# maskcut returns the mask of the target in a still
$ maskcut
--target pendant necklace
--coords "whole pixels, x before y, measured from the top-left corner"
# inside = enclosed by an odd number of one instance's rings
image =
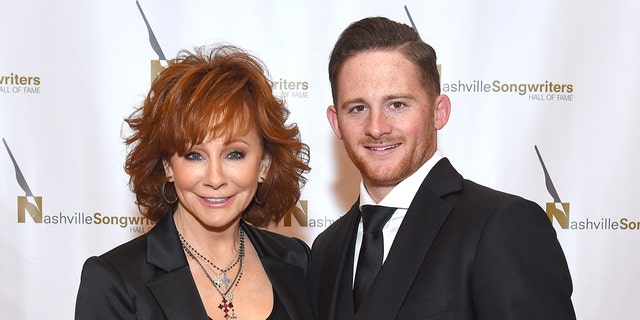
[[[235,259],[224,269],[217,266],[208,259],[201,254],[187,242],[184,239],[180,233],[179,234],[181,243],[183,247],[186,247],[185,251],[187,251],[190,255],[194,255],[198,258],[195,260],[201,260],[205,261],[208,268],[213,272],[216,277],[215,284],[218,289],[221,289],[222,284],[226,285],[224,291],[228,291],[231,284],[231,279],[228,277],[227,272],[237,265],[241,258],[241,250],[245,250],[242,243],[240,249],[236,254]],[[244,239],[244,233],[241,229],[241,233],[240,238],[242,242]]]
[[[180,232],[178,233],[183,250],[196,262],[212,285],[220,295],[222,300],[218,306],[224,313],[225,319],[237,320],[237,318],[232,300],[233,300],[233,288],[237,286],[240,281],[243,272],[245,248],[244,239],[245,235],[244,231],[240,229],[239,249],[233,262],[225,268],[221,268],[217,266],[201,254],[186,241]],[[226,273],[239,264],[238,272],[236,274],[232,282]],[[204,266],[201,260],[205,262],[208,267],[216,277],[215,281]],[[224,290],[221,288],[224,283],[225,287]]]

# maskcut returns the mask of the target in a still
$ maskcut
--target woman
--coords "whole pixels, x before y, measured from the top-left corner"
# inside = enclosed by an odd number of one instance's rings
[[[308,172],[308,146],[300,142],[297,125],[284,125],[289,114],[282,101],[273,96],[271,82],[265,77],[266,69],[258,59],[232,45],[220,45],[209,50],[200,47],[192,52],[184,51],[155,79],[142,106],[126,120],[134,133],[125,140],[130,149],[125,165],[138,205],[145,216],[158,222],[149,232],[98,257],[90,257],[84,265],[76,306],[76,319],[313,319],[304,279],[310,259],[310,248],[300,240],[257,229],[281,221],[284,214],[295,205],[306,180],[301,174]]]

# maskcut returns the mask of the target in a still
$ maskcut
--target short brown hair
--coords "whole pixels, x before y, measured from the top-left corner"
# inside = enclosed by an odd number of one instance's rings
[[[399,50],[407,59],[413,62],[417,69],[427,91],[434,96],[440,95],[440,81],[436,63],[436,52],[431,46],[422,41],[418,33],[408,25],[396,22],[383,17],[368,17],[349,25],[340,35],[330,55],[329,68],[329,77],[334,105],[337,103],[337,78],[346,60],[356,54],[371,50]]]
[[[278,223],[300,198],[300,188],[307,182],[303,174],[309,171],[309,147],[300,141],[299,129],[296,124],[284,124],[290,114],[283,101],[274,96],[266,67],[258,58],[237,47],[225,43],[210,47],[198,47],[192,52],[184,49],[153,82],[151,88],[142,105],[125,120],[133,132],[125,141],[130,149],[125,162],[125,170],[130,176],[129,186],[136,196],[136,201],[143,215],[154,221],[159,220],[177,206],[163,201],[162,187],[166,179],[162,162],[175,154],[182,155],[192,146],[203,142],[209,138],[221,138],[230,139],[245,134],[255,126],[264,146],[264,152],[270,156],[271,164],[265,180],[258,189],[257,196],[262,204],[253,203],[244,211],[244,219],[257,226],[265,226],[273,222]],[[164,194],[173,199],[176,194],[172,184],[168,184]]]

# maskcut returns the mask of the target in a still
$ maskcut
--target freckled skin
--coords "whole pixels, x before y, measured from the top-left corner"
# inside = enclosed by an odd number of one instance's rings
[[[432,97],[422,83],[415,66],[397,50],[369,50],[347,59],[337,78],[337,105],[327,108],[327,115],[336,136],[344,142],[346,152],[360,172],[368,191],[376,201],[380,200],[398,183],[413,173],[432,156],[437,148],[437,131],[447,123],[451,103],[445,95]]]

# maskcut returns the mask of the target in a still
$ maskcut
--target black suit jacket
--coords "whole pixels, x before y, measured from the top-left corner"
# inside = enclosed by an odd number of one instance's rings
[[[314,312],[319,320],[378,319],[415,319],[552,320],[576,319],[571,299],[572,284],[566,260],[553,228],[544,211],[536,204],[522,198],[493,190],[463,179],[446,159],[442,159],[432,169],[421,185],[408,210],[381,270],[364,299],[356,315],[354,312],[352,293],[353,259],[355,236],[359,219],[358,202],[344,215],[317,237],[312,248],[313,255],[309,277]]]
[[[84,263],[76,305],[75,319],[208,319],[205,309],[198,292],[185,255],[181,246],[172,215],[169,214],[155,225],[149,232],[98,257],[91,257]],[[292,319],[312,319],[310,302],[305,280],[310,258],[310,248],[302,241],[259,229],[242,222],[241,226],[256,250],[275,291]]]

